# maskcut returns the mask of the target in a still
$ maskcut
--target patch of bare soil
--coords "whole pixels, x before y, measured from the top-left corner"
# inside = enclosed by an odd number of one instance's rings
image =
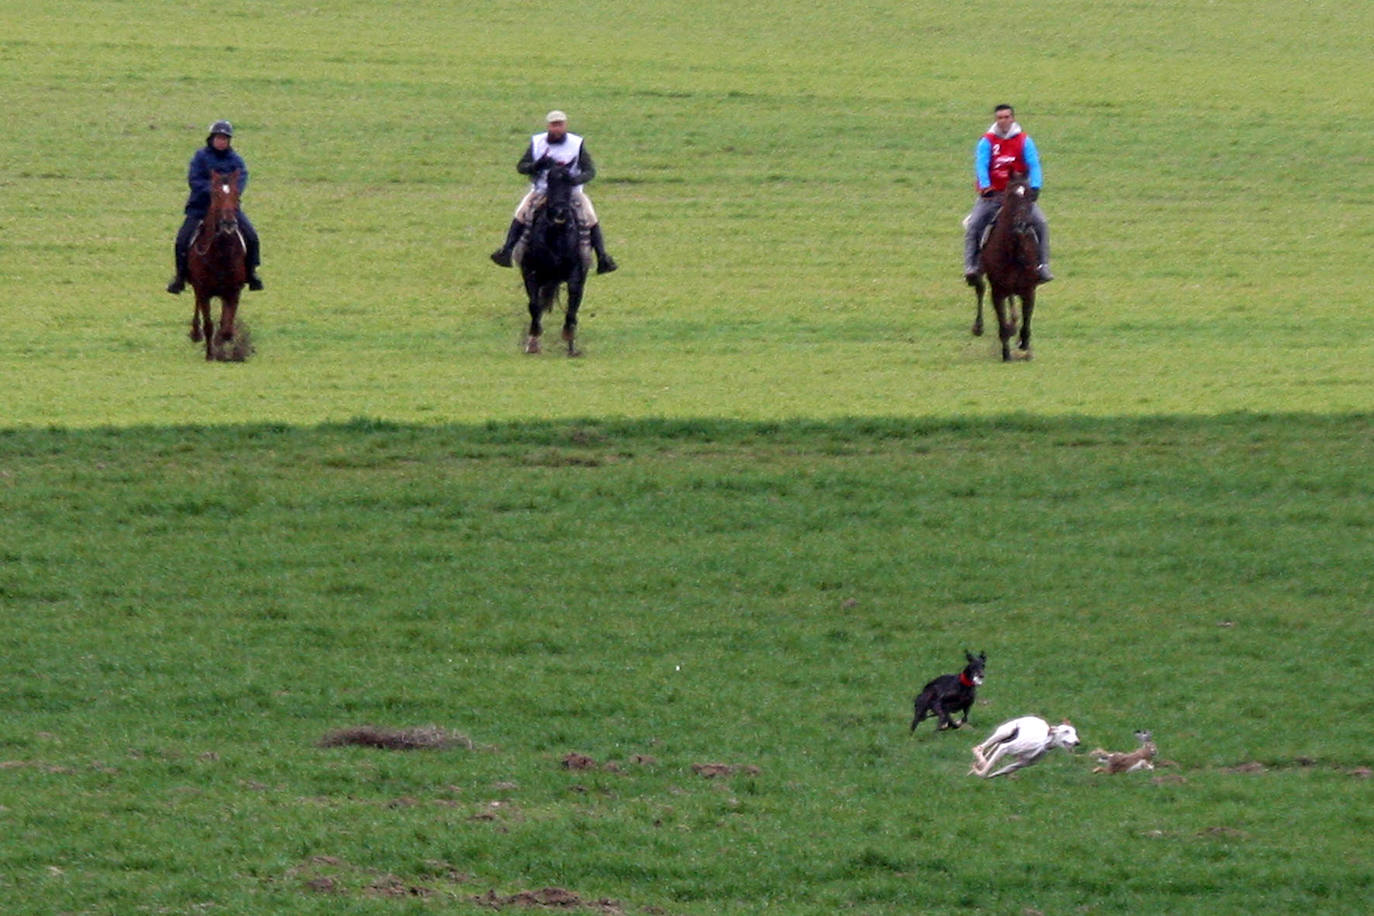
[[[391,750],[441,750],[459,747],[472,750],[474,744],[468,737],[431,725],[422,727],[406,729],[391,729],[365,726],[336,730],[325,735],[317,744],[321,747],[360,746]]]
[[[1267,767],[1263,764],[1257,761],[1248,762],[1228,767],[1223,767],[1221,772],[1230,773],[1261,773],[1267,771]]]
[[[741,774],[748,776],[758,776],[761,772],[761,768],[755,765],[733,765],[721,763],[696,763],[691,766],[693,772],[706,778],[718,778]]]
[[[585,900],[571,891],[557,887],[549,887],[534,891],[523,891],[507,896],[498,894],[493,890],[484,895],[472,898],[477,905],[498,909],[509,908],[558,909],[585,909],[611,916],[621,916],[625,912],[619,902],[604,898],[593,901]]]
[[[396,876],[388,874],[380,877],[368,884],[364,889],[364,893],[370,896],[389,898],[416,897],[430,897],[435,893],[434,889],[421,885],[410,884]]]
[[[624,766],[619,762],[614,760],[600,763],[590,756],[577,752],[568,752],[560,762],[560,766],[565,769],[577,771],[592,770],[600,770],[613,773],[619,773],[624,772]],[[630,763],[639,766],[651,766],[656,764],[657,760],[650,756],[637,754],[630,757]]]
[[[315,894],[330,895],[344,895],[354,892],[373,897],[392,898],[429,898],[442,892],[439,888],[391,874],[362,868],[337,857],[322,855],[312,857],[287,872],[287,878]],[[447,862],[431,861],[425,863],[428,873],[423,878],[437,884],[463,884],[471,880],[469,876]]]

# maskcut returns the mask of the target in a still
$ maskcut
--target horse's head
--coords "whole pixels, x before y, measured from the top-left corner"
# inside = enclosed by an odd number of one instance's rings
[[[1008,212],[1016,218],[1018,223],[1024,220],[1029,213],[1032,201],[1029,185],[1023,179],[1017,179],[1010,182],[1006,188],[1002,205]]]
[[[546,199],[545,206],[551,221],[561,224],[572,219],[571,195],[575,185],[569,167],[556,163],[546,172]]]
[[[227,174],[212,171],[210,184],[211,198],[209,216],[214,222],[219,233],[233,233],[238,231],[238,213],[240,193],[239,186],[240,171],[235,170]]]

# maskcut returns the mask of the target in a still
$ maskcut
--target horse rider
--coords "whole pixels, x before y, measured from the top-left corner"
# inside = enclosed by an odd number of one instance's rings
[[[187,178],[190,191],[185,207],[185,218],[175,240],[175,255],[176,273],[167,287],[168,293],[179,294],[184,290],[188,275],[188,253],[195,235],[211,204],[211,171],[227,175],[238,169],[240,193],[245,189],[248,181],[248,170],[243,158],[232,148],[233,126],[228,120],[217,120],[210,126],[204,146],[196,151],[189,163]],[[246,246],[247,285],[250,290],[263,290],[263,285],[256,272],[259,262],[259,238],[247,215],[240,209],[238,213],[238,225]]]
[[[1050,269],[1050,249],[1048,224],[1037,203],[1042,184],[1042,173],[1037,147],[1016,121],[1013,106],[999,103],[994,109],[995,121],[975,146],[974,169],[978,197],[972,210],[965,220],[964,265],[965,280],[972,286],[980,272],[978,261],[979,246],[984,232],[1000,208],[1003,193],[1013,178],[1025,178],[1030,189],[1031,202],[1030,217],[1039,240],[1038,276],[1041,283],[1048,283],[1054,279]]]
[[[516,209],[503,246],[491,254],[491,260],[503,267],[512,267],[512,253],[544,201],[547,190],[547,170],[556,164],[568,167],[574,185],[571,202],[580,226],[586,232],[597,259],[597,274],[613,272],[619,267],[607,252],[597,216],[590,200],[584,192],[583,185],[595,177],[596,169],[582,136],[567,131],[567,116],[561,109],[548,112],[546,132],[535,134],[516,167],[518,172],[531,177],[531,187]]]

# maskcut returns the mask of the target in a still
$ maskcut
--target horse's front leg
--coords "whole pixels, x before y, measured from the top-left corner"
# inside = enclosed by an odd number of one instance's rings
[[[1002,361],[1011,361],[1010,342],[1015,333],[1014,320],[1012,316],[1012,305],[1009,295],[1001,291],[994,289],[991,294],[998,321]]]
[[[976,294],[976,311],[975,320],[972,329],[973,336],[982,336],[984,329],[983,302],[985,290],[985,285],[980,275],[974,278],[970,283]]]
[[[524,348],[524,352],[528,354],[537,354],[541,352],[540,336],[542,335],[542,317],[543,311],[541,290],[532,275],[526,274],[524,278],[528,300],[528,309],[530,316],[530,323]]]
[[[567,283],[567,299],[562,336],[567,345],[569,357],[581,356],[581,352],[576,348],[575,337],[579,310],[585,287],[586,270],[579,270]]]
[[[233,340],[235,333],[235,322],[238,303],[238,293],[222,297],[221,319],[218,338],[221,343],[226,343]]]
[[[199,328],[196,328],[194,318],[193,322],[192,341],[204,340],[207,361],[213,360],[213,341],[214,327],[211,315],[211,304],[210,297],[196,290],[196,308],[200,321]]]
[[[1022,358],[1028,360],[1032,358],[1031,343],[1031,319],[1035,304],[1035,289],[1033,285],[1022,298],[1022,322],[1020,331],[1019,346]]]
[[[208,301],[202,299],[200,293],[193,290],[194,295],[193,310],[189,337],[192,342],[200,343],[204,338],[204,331],[202,325],[202,314],[208,311]]]

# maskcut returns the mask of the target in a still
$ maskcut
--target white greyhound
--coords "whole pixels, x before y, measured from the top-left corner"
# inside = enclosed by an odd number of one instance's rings
[[[1067,719],[1060,725],[1051,726],[1043,719],[1033,716],[1024,716],[1003,723],[985,740],[973,748],[974,763],[969,775],[991,778],[1007,774],[1036,762],[1052,749],[1058,747],[1067,749],[1077,746],[1080,742],[1077,732]],[[993,772],[988,772],[1004,755],[1013,758],[1011,763]]]

